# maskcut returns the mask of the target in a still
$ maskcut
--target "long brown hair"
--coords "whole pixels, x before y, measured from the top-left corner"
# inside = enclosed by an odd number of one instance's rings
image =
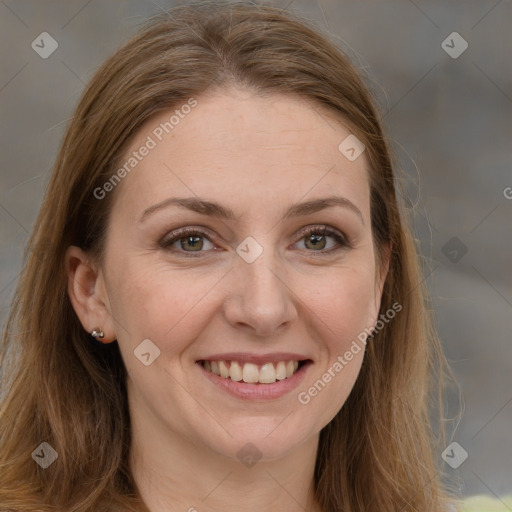
[[[445,359],[430,320],[414,242],[398,203],[393,166],[373,100],[354,66],[336,45],[300,17],[272,6],[243,3],[198,2],[181,6],[150,20],[146,27],[105,62],[88,85],[68,127],[29,245],[3,338],[0,452],[0,507],[27,511],[72,510],[76,512],[145,511],[129,469],[130,428],[124,366],[116,343],[101,350],[90,342],[68,300],[64,255],[68,245],[78,245],[100,258],[114,193],[100,200],[93,193],[115,173],[126,147],[142,124],[158,112],[176,106],[213,89],[233,85],[261,92],[281,93],[305,99],[341,119],[366,146],[371,196],[372,234],[379,259],[387,242],[392,241],[392,252],[380,312],[391,310],[396,302],[403,308],[368,344],[362,367],[350,396],[333,420],[321,432],[315,470],[315,495],[324,512],[397,511],[439,511],[446,500],[437,467],[430,406],[440,400],[436,384],[445,370]],[[31,455],[42,442],[49,442],[59,457],[47,470],[36,464]]]

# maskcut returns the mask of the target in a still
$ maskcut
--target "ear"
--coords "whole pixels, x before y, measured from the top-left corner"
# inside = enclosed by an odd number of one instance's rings
[[[371,331],[377,322],[381,303],[382,295],[389,268],[393,244],[390,240],[386,245],[383,246],[377,268],[374,295],[374,306],[370,320],[371,322],[368,327]]]
[[[100,328],[104,334],[103,342],[113,341],[116,337],[114,324],[112,320],[103,274],[97,267],[90,256],[77,246],[69,246],[65,255],[65,262],[68,279],[68,293],[73,307],[84,329],[90,334],[94,329]]]

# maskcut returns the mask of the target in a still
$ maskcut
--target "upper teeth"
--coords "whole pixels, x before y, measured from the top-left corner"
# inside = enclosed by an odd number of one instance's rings
[[[236,361],[209,361],[207,360],[203,362],[203,366],[206,370],[224,378],[229,378],[234,381],[243,381],[247,383],[264,383],[268,384],[291,377],[297,369],[299,365],[298,361],[281,361],[274,363],[270,362],[259,366],[253,363],[245,363],[242,365]]]

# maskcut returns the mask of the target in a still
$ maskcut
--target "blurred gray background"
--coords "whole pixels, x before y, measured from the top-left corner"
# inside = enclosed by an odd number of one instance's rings
[[[359,68],[367,72],[402,171],[406,197],[425,262],[425,278],[431,292],[435,319],[449,360],[461,387],[464,408],[453,439],[468,452],[468,459],[455,470],[445,463],[447,478],[461,495],[487,494],[499,497],[512,493],[512,351],[511,347],[512,207],[512,76],[510,60],[512,53],[512,6],[510,0],[454,1],[399,0],[395,1],[291,0],[269,2],[299,12],[318,24],[340,42]],[[148,17],[175,4],[169,1],[129,0],[1,0],[0,5],[1,56],[0,73],[1,148],[0,155],[0,321],[3,325],[20,268],[22,250],[33,224],[66,126],[84,86],[97,68]],[[30,45],[45,31],[58,43],[58,48],[44,60]],[[451,418],[458,412],[457,394],[452,390],[448,402]],[[45,51],[52,50],[48,38]]]

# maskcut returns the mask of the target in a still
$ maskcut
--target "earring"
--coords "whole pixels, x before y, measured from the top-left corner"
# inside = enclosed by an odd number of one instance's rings
[[[91,332],[91,336],[95,339],[97,340],[102,338],[104,337],[104,333],[103,332],[100,328],[96,328]]]
[[[97,345],[104,346],[111,344],[113,342],[109,341],[103,340],[104,334],[101,328],[95,328],[90,334],[90,338],[91,342]]]
[[[97,327],[98,328],[93,329],[91,333],[89,335],[89,339],[91,343],[96,345],[99,346],[105,347],[106,345],[110,345],[117,341],[116,339],[109,341],[103,339],[104,337],[104,333],[101,328]]]

